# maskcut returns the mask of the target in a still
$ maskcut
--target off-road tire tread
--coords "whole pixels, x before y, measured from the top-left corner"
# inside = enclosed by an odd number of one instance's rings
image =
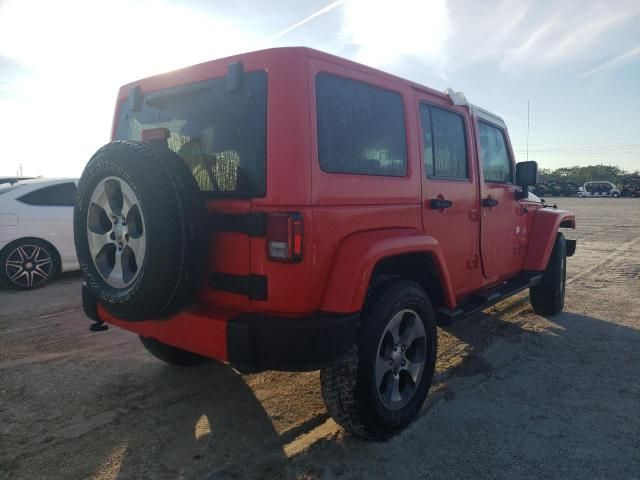
[[[370,298],[370,305],[363,309],[360,337],[349,354],[320,372],[321,390],[324,402],[329,413],[339,425],[352,434],[371,440],[384,440],[393,436],[409,424],[418,413],[427,395],[432,379],[437,349],[437,340],[436,321],[432,306],[426,294],[418,284],[412,281],[399,279],[387,284],[385,290],[376,298]],[[421,306],[424,325],[431,344],[429,350],[431,356],[426,359],[428,363],[423,374],[423,382],[420,388],[424,388],[424,394],[421,399],[417,397],[407,407],[396,412],[388,411],[386,416],[376,409],[368,391],[365,378],[370,374],[361,370],[360,353],[366,350],[370,351],[371,345],[367,346],[367,342],[374,342],[376,349],[379,340],[374,328],[369,325],[370,321],[381,321],[375,318],[377,312],[385,311],[398,305],[413,302]]]
[[[547,267],[539,284],[530,289],[530,301],[535,313],[541,315],[555,315],[561,312],[564,307],[564,289],[560,289],[558,281],[560,276],[565,275],[564,283],[566,280],[566,241],[562,233],[558,233],[554,245]]]

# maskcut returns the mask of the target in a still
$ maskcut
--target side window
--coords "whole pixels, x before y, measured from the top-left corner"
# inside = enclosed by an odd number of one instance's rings
[[[75,202],[76,186],[74,182],[69,182],[61,184],[44,187],[26,194],[18,198],[17,200],[30,205],[41,206],[73,206]]]
[[[420,111],[422,123],[424,150],[425,173],[427,177],[435,177],[459,179],[468,179],[468,164],[464,121],[461,115],[442,109],[424,104],[420,104]]]
[[[480,148],[480,156],[482,164],[484,182],[504,183],[508,184],[513,183],[512,166],[509,156],[503,131],[496,127],[483,122],[479,122]]]
[[[321,73],[316,76],[316,84],[318,155],[321,168],[326,172],[394,176],[405,176],[407,171],[407,151],[404,112],[401,94],[351,80]]]

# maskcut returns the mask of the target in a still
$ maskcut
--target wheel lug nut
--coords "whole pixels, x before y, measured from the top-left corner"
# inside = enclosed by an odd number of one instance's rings
[[[117,224],[118,222],[118,218],[114,216],[113,218],[112,216],[112,223]]]
[[[401,347],[401,351],[405,351],[406,347],[407,346],[403,345]]]
[[[406,366],[406,361],[404,360],[402,360],[401,365],[402,367]]]
[[[390,366],[393,366],[393,360],[390,360],[389,363]]]

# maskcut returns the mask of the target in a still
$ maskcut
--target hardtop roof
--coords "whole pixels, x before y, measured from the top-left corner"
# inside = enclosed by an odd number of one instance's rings
[[[291,47],[277,47],[242,53],[192,65],[169,72],[163,75],[185,75],[192,71],[201,71],[211,64],[223,62],[232,63],[248,57],[258,58],[264,56],[291,54],[315,58],[371,74],[439,97],[456,105],[467,107],[471,113],[481,119],[498,125],[506,129],[506,124],[500,116],[467,101],[462,92],[455,92],[451,89],[442,92],[429,87],[381,70],[341,57],[308,47],[298,46]],[[129,89],[140,83],[159,76],[154,75],[123,85],[120,89],[119,98],[127,97]]]

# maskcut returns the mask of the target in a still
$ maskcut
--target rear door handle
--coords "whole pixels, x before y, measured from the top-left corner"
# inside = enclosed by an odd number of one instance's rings
[[[433,209],[443,209],[452,207],[453,203],[453,202],[449,200],[436,198],[437,199],[431,199],[430,202],[430,208]]]
[[[482,200],[482,206],[484,207],[488,207],[490,208],[495,206],[498,205],[498,201],[497,200],[490,197],[487,198],[483,199]]]

